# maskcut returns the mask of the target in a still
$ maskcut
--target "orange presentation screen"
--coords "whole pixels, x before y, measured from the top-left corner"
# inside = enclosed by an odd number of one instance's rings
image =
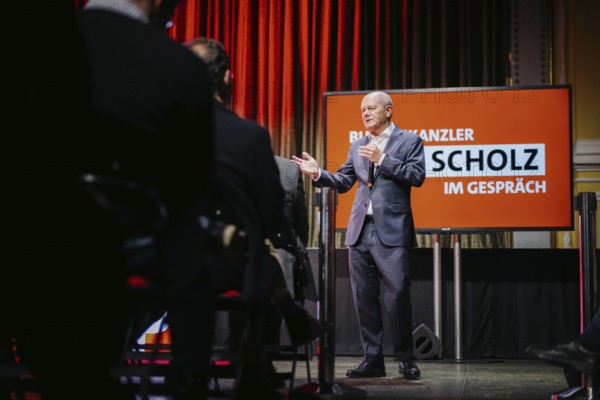
[[[412,195],[413,214],[418,231],[545,230],[569,230],[573,229],[572,188],[571,90],[570,85],[512,88],[457,88],[387,91],[394,103],[392,120],[398,127],[415,133],[423,138],[426,163],[426,180],[420,188],[413,188]],[[366,134],[361,118],[360,105],[365,92],[329,92],[324,94],[326,169],[333,172],[346,161],[350,143]],[[356,188],[356,184],[349,192],[339,195],[336,216],[336,228],[346,228]]]

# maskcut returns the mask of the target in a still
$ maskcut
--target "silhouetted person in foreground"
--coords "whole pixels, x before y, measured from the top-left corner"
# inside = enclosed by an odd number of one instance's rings
[[[268,132],[265,128],[252,121],[240,117],[227,108],[232,91],[232,78],[229,59],[222,44],[214,39],[196,38],[184,44],[194,53],[205,62],[210,71],[213,85],[216,183],[216,195],[220,200],[216,202],[213,217],[223,222],[237,226],[246,232],[249,243],[249,260],[238,265],[231,264],[220,254],[214,253],[208,262],[212,266],[214,287],[223,290],[238,288],[250,314],[259,319],[271,304],[276,308],[286,322],[293,344],[298,346],[318,337],[318,322],[303,308],[295,302],[287,288],[281,265],[269,254],[272,248],[290,243],[290,238],[281,241],[281,237],[288,235],[281,228],[285,226],[283,210],[283,193],[279,171],[275,161]],[[244,369],[251,373],[241,378],[241,395],[255,395],[264,398],[279,397],[264,376],[264,358],[258,353],[256,360],[247,360],[251,366]],[[259,350],[262,345],[262,333],[258,332],[256,339]],[[188,344],[191,351],[198,344],[190,340]],[[234,329],[234,335],[240,333]]]
[[[136,182],[155,191],[168,215],[156,237],[158,261],[150,275],[159,282],[165,291],[172,338],[173,363],[176,371],[176,399],[205,397],[213,335],[213,298],[207,272],[201,259],[206,245],[205,237],[198,223],[198,217],[209,211],[205,204],[213,183],[213,143],[210,80],[204,64],[180,44],[173,41],[164,31],[164,24],[179,2],[164,0],[95,0],[88,3],[81,14],[81,24],[93,69],[94,107],[100,118],[99,125],[103,135],[94,148],[97,154],[92,160],[98,163],[90,168],[98,173]],[[204,317],[204,325],[195,334],[194,340],[205,344],[191,362],[179,345],[188,334],[184,321],[178,318],[179,310],[192,301],[202,305],[197,311]],[[188,289],[191,278],[197,283],[193,296]]]
[[[126,320],[123,310],[127,296],[121,249],[112,225],[102,210],[80,184],[79,177],[85,170],[83,163],[91,154],[100,137],[95,118],[91,67],[73,5],[62,1],[33,1],[19,6],[20,34],[8,41],[17,48],[7,66],[4,94],[9,101],[3,121],[10,129],[2,140],[1,172],[4,191],[1,202],[2,218],[1,256],[3,268],[0,298],[2,333],[15,339],[16,352],[6,351],[6,362],[20,363],[29,368],[35,380],[31,390],[41,393],[44,400],[106,399],[115,398],[110,389],[109,371],[119,360]],[[44,42],[33,49],[30,44]]]
[[[4,330],[17,340],[17,360],[30,367],[43,400],[133,398],[109,376],[112,368],[119,363],[132,306],[138,301],[127,279],[138,273],[158,278],[169,271],[169,289],[185,278],[184,270],[198,268],[193,258],[198,243],[186,247],[184,239],[198,235],[194,216],[202,211],[202,202],[212,180],[212,130],[209,82],[204,64],[151,23],[165,21],[176,2],[165,0],[106,1],[94,0],[77,16],[68,2],[27,2],[20,11],[30,25],[25,28],[8,76],[15,84],[7,93],[11,103],[10,119],[17,128],[5,138],[2,172],[7,194],[2,198],[3,222],[2,255],[5,268],[0,291]],[[46,42],[33,50],[29,44]],[[138,239],[151,240],[145,248]],[[134,258],[143,254],[149,261]]]

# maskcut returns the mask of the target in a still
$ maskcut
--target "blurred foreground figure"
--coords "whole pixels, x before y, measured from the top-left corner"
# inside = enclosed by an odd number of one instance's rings
[[[230,263],[224,255],[212,252],[207,255],[207,262],[211,267],[213,283],[216,290],[239,289],[247,309],[246,315],[261,323],[256,323],[255,339],[256,353],[244,358],[247,365],[241,378],[239,396],[265,399],[278,398],[279,394],[275,390],[279,385],[271,380],[272,367],[265,358],[262,349],[264,343],[263,320],[266,311],[273,307],[281,316],[286,323],[292,343],[297,346],[304,344],[318,337],[320,327],[317,321],[293,299],[287,287],[281,263],[270,252],[279,247],[295,246],[295,239],[285,221],[284,208],[284,194],[268,131],[257,123],[240,117],[227,108],[231,97],[233,83],[229,58],[222,44],[214,39],[199,37],[185,43],[193,53],[205,62],[210,72],[213,90],[214,110],[216,198],[213,216],[224,222],[242,228],[248,235],[248,259],[241,263]],[[234,347],[240,343],[244,322],[242,317],[240,328],[236,329],[233,325],[241,320],[230,318],[230,330]],[[193,354],[199,344],[192,335],[188,341],[186,354]],[[197,318],[187,318],[191,332],[205,322]],[[189,315],[194,316],[196,312],[189,308]]]
[[[10,105],[2,121],[12,128],[3,135],[1,175],[3,180],[1,257],[3,276],[1,282],[2,334],[16,339],[16,353],[7,353],[5,362],[19,362],[29,367],[36,379],[36,386],[44,400],[101,399],[109,383],[108,368],[117,362],[123,335],[122,302],[125,287],[118,243],[102,212],[77,183],[81,160],[86,158],[98,139],[93,118],[91,72],[73,6],[61,1],[36,1],[22,4],[18,14],[26,26],[20,28],[22,34],[10,44],[16,46],[6,77],[8,90],[4,93]],[[46,44],[32,48],[28,46],[41,40]]]
[[[204,398],[206,391],[214,324],[214,305],[212,288],[202,258],[206,243],[205,236],[198,223],[198,217],[207,213],[206,198],[213,184],[213,143],[210,80],[205,65],[180,44],[170,39],[163,28],[177,6],[178,0],[96,0],[88,2],[81,15],[81,24],[93,71],[93,103],[99,116],[102,139],[96,145],[98,162],[91,169],[121,179],[132,180],[156,192],[168,215],[157,235],[156,263],[146,262],[144,266],[151,278],[158,280],[165,293],[166,306],[169,313],[175,371],[176,398]],[[194,340],[203,344],[191,362],[180,347],[181,338],[190,335],[178,318],[180,308],[195,304],[197,316],[203,320],[202,328],[195,332]],[[188,290],[192,281],[196,292]]]
[[[164,0],[108,1],[92,0],[77,19],[71,4],[60,1],[29,2],[19,10],[27,26],[15,47],[17,55],[10,64],[8,97],[11,105],[6,118],[15,129],[4,137],[1,174],[7,195],[2,195],[3,229],[1,244],[4,276],[0,295],[3,333],[16,338],[19,360],[31,368],[44,400],[133,398],[109,379],[109,370],[119,362],[133,298],[126,279],[132,275],[131,265],[170,265],[169,287],[174,287],[195,264],[197,246],[187,245],[199,234],[193,227],[212,177],[212,138],[209,85],[205,65],[161,30],[177,2]],[[123,241],[146,234],[155,241],[137,255],[150,256],[151,262],[135,260],[126,248],[140,243]],[[31,48],[42,39],[46,44]],[[157,230],[154,221],[165,224]]]

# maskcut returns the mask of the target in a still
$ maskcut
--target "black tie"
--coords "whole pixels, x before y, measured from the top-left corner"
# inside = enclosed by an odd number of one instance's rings
[[[368,186],[369,188],[373,188],[374,182],[374,171],[375,167],[373,162],[369,161],[368,180]]]

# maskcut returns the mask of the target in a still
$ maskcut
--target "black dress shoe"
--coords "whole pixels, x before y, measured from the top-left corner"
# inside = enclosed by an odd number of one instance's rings
[[[366,361],[364,361],[355,368],[347,370],[346,376],[353,378],[381,377],[385,377],[386,375],[385,368],[383,364],[370,363]]]
[[[405,379],[414,380],[420,378],[420,371],[419,369],[413,360],[409,360],[405,361],[399,361],[399,372],[403,375]]]
[[[538,358],[551,363],[565,367],[569,367],[582,372],[593,373],[595,368],[599,367],[600,357],[600,353],[593,353],[586,350],[581,346],[577,340],[557,345],[554,347],[546,347],[534,345],[530,345],[526,351],[530,354]]]

